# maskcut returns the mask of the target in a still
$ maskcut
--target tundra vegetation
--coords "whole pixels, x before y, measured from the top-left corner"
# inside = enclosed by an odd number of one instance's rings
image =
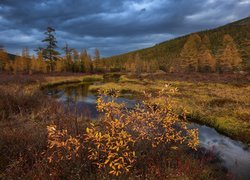
[[[55,29],[48,27],[43,40],[46,46],[37,48],[37,56],[31,56],[27,48],[23,49],[22,55],[9,55],[3,47],[0,51],[0,179],[14,179],[18,177],[24,179],[55,179],[53,178],[80,179],[86,178],[93,179],[117,178],[126,179],[152,179],[156,178],[165,179],[171,178],[188,179],[219,179],[231,176],[212,163],[215,159],[211,155],[199,153],[199,142],[197,129],[189,129],[187,126],[190,120],[209,125],[229,136],[249,144],[250,140],[249,77],[249,37],[242,36],[239,32],[249,32],[249,26],[239,26],[240,31],[235,28],[238,22],[232,28],[230,25],[213,30],[193,34],[163,43],[150,48],[107,58],[101,58],[99,50],[95,49],[93,55],[85,50],[78,51],[67,44],[63,47],[64,55],[59,55],[55,34]],[[103,73],[115,73],[121,76],[119,82],[96,83],[90,87],[90,91],[98,94],[97,108],[101,115],[98,119],[94,121],[76,113],[65,110],[64,106],[55,100],[46,96],[41,89],[48,86],[70,83],[90,83],[94,81],[103,81]],[[142,102],[130,110],[123,104],[116,103],[115,98],[129,95],[138,98]],[[112,98],[110,102],[105,100],[107,96]]]
[[[13,178],[17,177],[24,178],[81,178],[85,177],[94,178],[110,178],[114,177],[127,178],[150,178],[158,176],[159,178],[176,177],[184,178],[187,177],[215,177],[224,173],[215,172],[216,168],[208,163],[209,159],[207,156],[197,158],[196,156],[188,154],[187,152],[196,150],[198,143],[198,135],[196,129],[188,129],[185,111],[180,115],[175,112],[172,105],[171,97],[176,93],[176,89],[167,86],[153,94],[145,92],[144,102],[133,109],[128,109],[122,104],[115,103],[115,99],[119,96],[118,92],[114,90],[100,90],[98,93],[97,108],[103,114],[98,121],[93,121],[71,113],[66,111],[58,102],[45,96],[39,89],[39,84],[48,83],[48,80],[58,82],[66,77],[22,76],[8,76],[1,77],[1,96],[0,100],[1,112],[1,128],[0,141],[1,159],[0,164],[1,174],[1,178]],[[154,97],[164,100],[165,106],[156,106],[150,99]],[[106,96],[111,96],[112,100],[108,102],[104,100]],[[75,80],[73,76],[67,80]]]

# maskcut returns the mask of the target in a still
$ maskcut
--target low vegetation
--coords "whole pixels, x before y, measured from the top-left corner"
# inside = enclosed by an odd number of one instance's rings
[[[71,179],[94,178],[171,178],[213,178],[226,175],[220,171],[214,166],[208,163],[211,159],[207,156],[195,156],[186,152],[195,151],[198,143],[197,134],[197,130],[193,129],[186,129],[185,112],[180,116],[173,109],[170,96],[175,95],[175,89],[167,87],[162,91],[153,94],[147,93],[143,104],[132,110],[126,109],[123,104],[118,104],[113,101],[108,102],[104,100],[106,96],[117,97],[116,91],[101,91],[98,100],[98,110],[104,114],[99,121],[92,121],[65,111],[63,107],[58,103],[42,94],[38,87],[37,82],[45,82],[48,77],[39,79],[27,78],[21,82],[16,82],[17,77],[9,78],[7,82],[2,78],[0,87],[2,94],[0,99],[1,113],[0,124],[1,128],[0,137],[0,178],[12,179],[17,177],[26,179],[33,178],[67,178]],[[166,106],[156,106],[150,100],[155,97],[165,100]]]
[[[139,79],[134,77],[130,78],[122,77],[118,84],[110,83],[98,85],[94,85],[89,88],[93,91],[97,91],[99,89],[108,89],[113,88],[123,93],[131,93],[139,99],[145,90],[152,92],[157,92],[165,83],[170,84],[180,90],[173,97],[174,103],[173,105],[177,112],[180,107],[188,109],[188,118],[190,121],[194,121],[214,127],[219,131],[235,139],[250,143],[250,132],[249,128],[250,124],[250,111],[249,106],[250,102],[249,95],[250,97],[249,80],[245,77],[223,77],[219,76],[208,78],[204,75],[197,74],[189,77],[189,79],[186,79],[179,75],[171,78],[167,76],[154,77],[145,75]],[[154,99],[155,103],[160,103],[161,99]]]

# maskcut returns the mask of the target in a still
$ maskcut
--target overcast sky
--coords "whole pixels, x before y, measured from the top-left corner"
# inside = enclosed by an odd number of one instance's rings
[[[45,46],[41,41],[45,35],[43,33],[48,25],[55,28],[59,47],[62,48],[66,42],[73,48],[80,50],[85,48],[89,51],[93,51],[94,47],[100,49],[101,55],[105,57],[151,46],[157,43],[179,36],[192,32],[213,28],[248,16],[250,15],[250,0],[0,0],[0,43],[10,52],[15,53],[19,53],[23,47],[28,47],[32,51],[39,46]]]

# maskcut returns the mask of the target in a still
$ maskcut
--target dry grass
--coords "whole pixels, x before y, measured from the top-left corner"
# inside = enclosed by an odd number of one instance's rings
[[[161,87],[165,84],[170,84],[174,87],[178,88],[179,92],[174,95],[175,107],[178,112],[179,107],[186,108],[189,112],[189,116],[190,120],[205,124],[214,127],[219,131],[235,139],[250,143],[250,101],[250,81],[249,76],[231,75],[213,75],[209,78],[208,76],[200,74],[189,75],[182,77],[182,75],[176,75],[170,74],[170,75],[154,77],[148,75],[143,77],[127,76],[123,76],[118,84],[110,83],[91,87],[92,90],[113,88],[118,90],[123,93],[129,92],[140,97],[144,90],[148,90],[155,93]],[[159,99],[152,99],[152,101],[162,101]]]

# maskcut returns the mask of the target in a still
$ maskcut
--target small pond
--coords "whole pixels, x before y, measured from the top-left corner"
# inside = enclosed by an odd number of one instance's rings
[[[190,126],[192,128],[198,128],[199,132],[200,147],[208,151],[212,151],[215,155],[220,161],[221,165],[225,168],[231,173],[238,179],[250,179],[250,151],[247,146],[240,142],[234,140],[219,133],[213,128],[204,125],[200,125],[195,123],[191,123]],[[96,95],[90,92],[89,89],[90,84],[67,84],[53,87],[45,88],[44,91],[47,95],[56,98],[60,102],[64,104],[64,106],[72,110],[77,108],[77,112],[82,114],[90,118],[98,118],[98,113],[96,109]],[[121,102],[125,103],[127,107],[132,107],[139,102],[138,100],[125,98],[117,98],[117,102]]]

